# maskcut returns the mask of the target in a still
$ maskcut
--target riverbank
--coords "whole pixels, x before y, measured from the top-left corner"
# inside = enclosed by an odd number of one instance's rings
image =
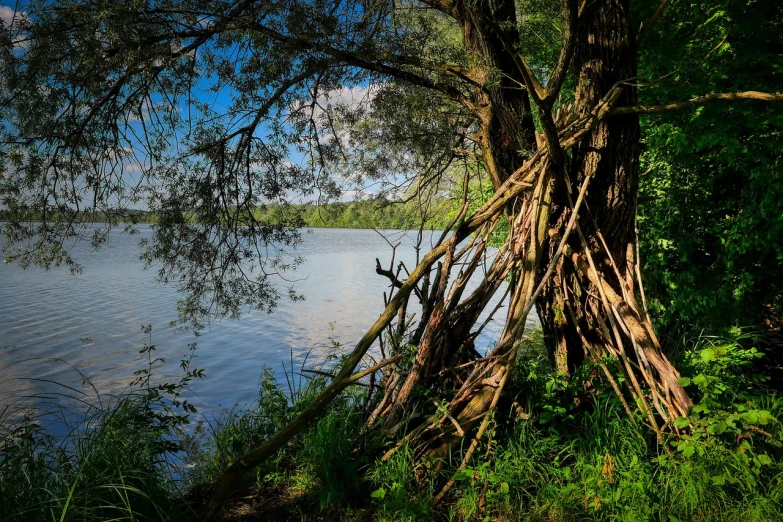
[[[777,419],[783,414],[782,399],[749,370],[758,352],[739,340],[702,337],[689,342],[682,361],[683,377],[699,403],[690,419],[681,420],[682,438],[659,444],[652,430],[626,416],[617,400],[605,399],[563,407],[563,397],[574,393],[539,355],[521,358],[512,388],[516,404],[508,400],[500,406],[472,462],[463,470],[456,469],[464,447],[449,461],[416,464],[415,448],[401,447],[385,461],[376,458],[390,447],[379,446],[361,430],[373,400],[367,401],[367,387],[352,388],[329,405],[321,418],[250,475],[226,508],[224,520],[382,520],[387,521],[464,520],[777,520],[783,507],[783,430]],[[131,390],[73,417],[51,408],[28,413],[21,424],[0,423],[0,520],[193,520],[218,476],[243,453],[269,437],[293,417],[328,381],[319,373],[300,372],[277,376],[267,369],[262,376],[256,398],[221,412],[207,422],[188,428],[192,406],[182,400],[183,393],[200,374],[188,364],[179,380],[159,386],[143,368]],[[433,497],[450,477],[456,484],[441,503],[432,506]],[[54,421],[68,424],[65,437],[54,438],[45,426]],[[590,378],[589,371],[571,382],[580,387]],[[540,353],[540,346],[525,353]]]

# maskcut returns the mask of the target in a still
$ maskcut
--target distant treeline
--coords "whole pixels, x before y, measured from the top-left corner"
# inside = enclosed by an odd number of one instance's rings
[[[409,229],[418,228],[421,221],[421,213],[416,202],[395,202],[372,200],[361,200],[349,202],[339,202],[322,205],[307,203],[282,208],[276,204],[259,206],[254,213],[259,220],[275,222],[283,211],[289,216],[296,215],[301,219],[303,226],[313,228],[349,228],[366,229],[370,228],[389,229]],[[425,220],[427,228],[443,229],[447,224],[452,216],[450,200],[443,200],[432,204]]]
[[[252,213],[257,220],[268,223],[297,223],[306,228],[407,229],[418,228],[422,218],[422,213],[415,201],[408,202],[369,200],[360,200],[349,202],[338,202],[321,205],[309,203],[282,206],[276,203],[258,205]],[[145,224],[156,224],[159,216],[154,212],[135,210],[126,210],[110,214],[102,212],[83,213],[76,216],[76,221],[97,223],[118,222]],[[453,216],[452,204],[447,198],[430,204],[429,211],[425,213],[425,228],[444,229]],[[42,216],[32,215],[21,218],[10,215],[7,210],[0,210],[0,221],[40,221]],[[50,215],[48,219],[55,221],[61,220]],[[66,219],[75,219],[72,215]],[[194,215],[193,221],[198,222]]]
[[[153,212],[133,209],[123,209],[109,212],[102,211],[67,213],[59,212],[49,212],[45,218],[47,222],[106,223],[128,223],[149,224],[158,223],[158,218],[157,214]],[[21,223],[30,222],[40,222],[44,221],[44,215],[37,212],[15,212],[5,209],[0,209],[0,222],[17,222]]]

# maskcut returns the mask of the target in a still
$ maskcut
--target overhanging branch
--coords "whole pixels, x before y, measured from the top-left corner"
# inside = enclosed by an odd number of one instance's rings
[[[395,66],[398,65],[408,65],[416,61],[411,58],[397,57],[391,54],[382,54],[380,58],[369,59],[355,52],[337,48],[327,45],[321,44],[302,38],[286,35],[263,25],[254,25],[249,28],[292,48],[304,51],[322,53],[342,61],[346,64],[363,69],[388,75],[409,83],[427,88],[444,94],[472,111],[474,107],[471,99],[457,87],[434,80]],[[457,75],[456,68],[443,73],[465,80],[465,77]],[[422,62],[421,67],[425,67]],[[452,66],[443,66],[447,68]]]
[[[771,93],[756,91],[744,91],[746,92],[728,93],[712,93],[681,102],[654,106],[642,106],[620,107],[615,108],[610,111],[609,116],[614,116],[638,114],[659,114],[687,109],[705,105],[711,102],[720,101],[753,100],[770,102],[777,101],[783,101],[783,93]]]

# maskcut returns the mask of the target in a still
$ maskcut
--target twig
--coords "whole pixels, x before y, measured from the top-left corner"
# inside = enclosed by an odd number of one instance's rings
[[[440,404],[435,400],[433,398],[433,402],[438,410],[442,412],[448,420],[450,420],[457,432],[460,437],[464,437],[465,433],[457,421],[449,412],[447,408]]]

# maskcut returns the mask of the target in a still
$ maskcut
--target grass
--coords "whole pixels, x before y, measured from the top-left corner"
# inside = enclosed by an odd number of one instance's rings
[[[566,398],[574,394],[532,349],[521,362],[512,387],[529,407],[530,419],[514,419],[510,405],[500,409],[469,468],[456,475],[456,485],[443,503],[433,508],[430,503],[444,481],[454,473],[459,455],[434,475],[404,447],[383,464],[362,453],[365,388],[356,388],[335,399],[321,419],[248,477],[242,495],[227,509],[227,517],[261,520],[493,521],[626,520],[654,521],[731,520],[746,522],[783,519],[783,428],[778,420],[783,414],[783,400],[750,371],[758,353],[740,336],[730,339],[701,336],[688,343],[679,366],[698,405],[688,419],[677,419],[691,427],[688,435],[663,447],[638,420],[629,419],[613,395],[600,393],[577,406]],[[326,385],[328,378],[318,373],[288,372],[282,380],[265,369],[256,398],[223,412],[188,436],[182,432],[187,417],[176,412],[184,382],[159,388],[142,371],[139,386],[101,408],[90,407],[80,416],[68,416],[66,436],[56,437],[42,427],[41,417],[31,411],[20,423],[0,422],[0,520],[190,520],[215,480],[237,457],[273,434]],[[185,452],[191,466],[182,484],[174,457]]]
[[[160,360],[154,357],[155,347],[150,342],[140,351],[147,359],[145,367],[135,373],[135,379],[126,392],[116,397],[100,397],[96,400],[74,396],[84,407],[80,410],[71,410],[43,401],[27,410],[21,418],[7,407],[0,416],[0,520],[7,521],[163,520],[178,521],[193,518],[179,482],[180,464],[178,458],[188,440],[184,430],[189,414],[196,410],[181,396],[191,380],[202,376],[202,371],[191,367],[193,351],[181,361],[182,377],[175,383],[153,384],[152,368]],[[82,393],[75,389],[65,387],[72,394]]]
[[[57,438],[41,424],[49,419],[32,409],[20,423],[2,423],[0,434],[0,521],[138,520],[187,520],[187,506],[175,480],[172,463],[166,458],[170,448],[166,431],[149,422],[148,405],[143,397],[127,395],[100,408],[93,407],[67,419],[66,434]]]

